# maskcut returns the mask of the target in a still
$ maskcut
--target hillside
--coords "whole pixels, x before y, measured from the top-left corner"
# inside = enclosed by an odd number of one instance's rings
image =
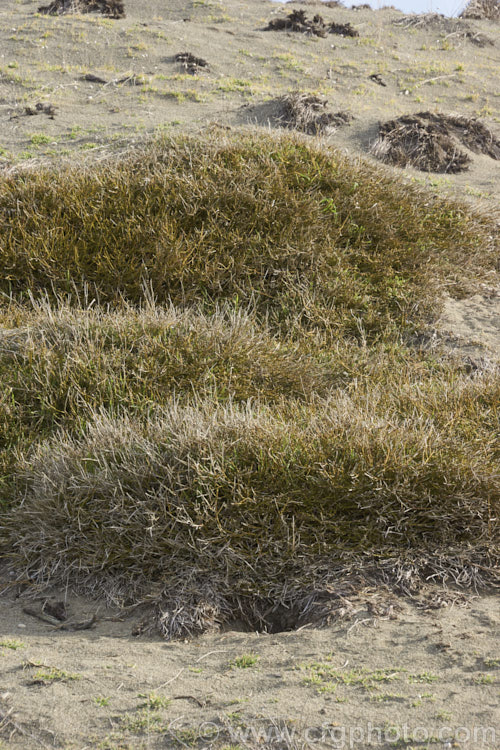
[[[0,731],[12,747],[302,747],[309,726],[319,747],[332,746],[332,726],[355,734],[351,747],[367,747],[367,722],[380,728],[375,747],[412,746],[440,747],[467,737],[465,748],[494,748],[498,566],[500,349],[498,191],[500,146],[495,78],[500,40],[495,22],[320,6],[277,6],[267,3],[126,4],[126,17],[38,14],[31,0],[0,11],[2,152],[0,170],[0,472],[2,583],[0,654],[7,676],[0,700]],[[299,737],[272,739],[268,733],[294,729]]]

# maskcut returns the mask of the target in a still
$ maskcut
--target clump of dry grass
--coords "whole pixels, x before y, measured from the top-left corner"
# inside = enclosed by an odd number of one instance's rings
[[[460,15],[461,18],[480,19],[486,19],[494,21],[500,20],[500,0],[470,0]]]
[[[48,5],[39,7],[37,12],[47,15],[59,15],[75,13],[89,13],[96,12],[111,18],[121,18],[125,17],[124,2],[121,0],[53,0]]]
[[[456,203],[404,185],[373,167],[351,162],[334,151],[296,137],[238,136],[212,141],[185,139],[148,144],[146,148],[81,165],[8,171],[0,179],[0,287],[4,294],[0,308],[0,499],[3,504],[2,553],[20,574],[42,585],[67,584],[123,602],[154,601],[158,628],[168,636],[198,631],[240,616],[252,626],[276,630],[326,616],[343,580],[382,580],[408,592],[424,578],[478,586],[494,581],[498,562],[498,427],[499,377],[494,369],[470,375],[459,361],[448,360],[437,351],[418,351],[405,344],[439,306],[439,291],[497,278],[494,223]]]
[[[312,94],[296,91],[281,97],[278,101],[281,111],[278,119],[281,125],[313,135],[333,131],[340,127],[347,125],[353,118],[349,113],[342,111],[334,113],[326,109],[328,102],[325,98]]]
[[[333,383],[343,378],[344,358],[316,357],[298,344],[279,339],[242,309],[221,309],[208,316],[193,308],[182,311],[173,307],[159,307],[151,303],[141,310],[126,305],[112,313],[99,307],[84,309],[41,302],[34,305],[33,310],[13,304],[0,318],[0,372],[3,394],[0,404],[0,475],[9,480],[15,463],[14,450],[25,450],[32,442],[51,436],[58,428],[77,429],[99,408],[143,415],[171,401],[173,394],[180,399],[212,397],[217,400],[245,401],[253,398],[270,404],[284,397],[310,398],[311,394],[325,394]],[[4,489],[0,480],[0,497],[8,502],[12,487],[7,480]]]
[[[345,23],[340,23],[334,22],[326,23],[321,15],[316,14],[311,20],[307,18],[306,13],[303,9],[294,10],[285,17],[275,18],[271,20],[265,30],[278,31],[288,31],[299,32],[320,37],[324,37],[329,33],[352,37],[359,37],[359,33],[349,22]]]
[[[422,389],[418,396],[410,392],[357,394],[340,393],[305,407],[294,401],[279,410],[249,405],[218,407],[208,400],[193,407],[169,406],[147,421],[98,415],[79,438],[61,433],[21,460],[18,472],[23,478],[23,501],[7,521],[6,532],[18,569],[41,583],[68,583],[123,601],[152,597],[158,602],[161,629],[169,636],[192,632],[240,616],[254,626],[273,628],[272,608],[291,607],[297,614],[308,599],[310,607],[322,600],[342,573],[395,582],[400,579],[407,591],[418,578],[450,579],[460,559],[459,583],[492,580],[499,555],[495,552],[493,529],[498,508],[500,485],[489,452],[493,444],[475,442],[473,456],[467,434],[471,420],[479,418],[484,431],[488,411],[500,394],[498,383],[486,378],[473,384],[464,379],[437,392]],[[441,398],[461,416],[452,426],[434,417]],[[405,400],[413,409],[400,409]]]
[[[439,288],[445,278],[448,289],[487,278],[496,266],[495,224],[448,199],[428,200],[428,195],[365,163],[351,161],[339,153],[302,140],[300,136],[215,136],[211,141],[191,139],[163,140],[120,156],[74,165],[7,172],[0,180],[0,267],[6,270],[0,279],[0,290],[14,296],[63,292],[90,286],[104,303],[115,304],[124,297],[135,304],[143,298],[144,282],[148,280],[159,303],[169,301],[182,306],[203,301],[206,308],[224,299],[253,304],[275,331],[319,331],[333,342],[343,335],[358,337],[360,323],[370,340],[402,325],[424,320],[435,309]]]
[[[500,142],[488,128],[479,119],[462,116],[445,115],[440,113],[422,112],[416,114],[404,115],[381,124],[379,128],[379,137],[371,149],[373,154],[387,163],[403,167],[410,165],[424,171],[443,173],[455,173],[467,170],[472,159],[466,153],[458,148],[459,142],[474,152],[486,154],[495,160],[500,159]]]

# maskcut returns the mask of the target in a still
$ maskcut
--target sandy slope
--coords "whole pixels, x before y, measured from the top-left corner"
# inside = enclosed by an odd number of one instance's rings
[[[457,347],[461,353],[485,359],[493,364],[500,359],[500,290],[493,289],[482,294],[477,294],[470,298],[461,300],[446,298],[443,312],[439,324],[440,331],[442,336],[450,335],[449,342],[450,348]]]
[[[297,89],[325,95],[333,111],[348,110],[355,118],[350,126],[341,128],[326,140],[364,156],[377,134],[378,121],[427,109],[479,117],[500,136],[498,73],[500,62],[500,26],[486,21],[461,21],[457,19],[406,17],[398,11],[351,10],[307,5],[284,6],[264,0],[170,0],[138,0],[126,3],[127,18],[113,21],[96,15],[52,17],[36,16],[37,0],[0,4],[0,152],[7,163],[13,156],[38,157],[45,153],[69,153],[123,138],[140,137],[158,127],[173,132],[201,129],[215,122],[230,127],[245,125],[268,126],[268,105],[279,95]],[[470,170],[459,175],[426,175],[407,169],[408,178],[474,197],[490,207],[496,203],[500,178],[500,163],[486,156],[474,155]],[[270,19],[285,15],[293,7],[303,7],[310,18],[318,9],[327,21],[350,22],[359,32],[359,39],[328,34],[324,39],[298,33],[263,31]],[[207,60],[210,68],[191,76],[173,57],[186,50]],[[25,106],[35,107],[38,102],[55,106],[54,120],[43,114],[25,116]],[[381,74],[385,87],[368,78],[373,73]],[[106,84],[83,80],[90,74],[100,77]]]

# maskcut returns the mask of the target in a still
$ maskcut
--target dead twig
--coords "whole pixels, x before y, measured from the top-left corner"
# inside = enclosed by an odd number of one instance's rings
[[[189,695],[181,695],[177,696],[171,696],[170,700],[192,700],[194,701],[202,708],[206,707],[207,703],[207,701],[202,701],[195,696]]]
[[[43,612],[35,610],[34,608],[28,607],[23,607],[22,611],[26,614],[33,617],[45,622],[51,625],[58,627],[61,625],[60,621],[56,618]]]
[[[58,630],[83,630],[92,628],[95,623],[99,620],[95,613],[88,619],[81,621],[71,621],[61,622],[56,618],[30,607],[23,607],[23,612],[27,614],[51,625]]]
[[[418,83],[414,88],[418,88],[428,83],[433,82],[437,80],[450,78],[453,77],[457,77],[457,76],[456,72],[452,74],[442,75],[427,79]]]

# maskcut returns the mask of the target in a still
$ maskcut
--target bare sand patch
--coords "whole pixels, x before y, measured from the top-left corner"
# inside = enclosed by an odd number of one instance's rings
[[[426,748],[451,747],[494,750],[498,728],[498,693],[499,667],[496,633],[500,624],[495,596],[465,597],[457,592],[425,592],[415,600],[401,600],[380,589],[345,598],[343,615],[328,627],[268,635],[241,631],[237,622],[224,632],[207,634],[195,640],[168,642],[156,637],[133,636],[141,622],[140,611],[121,620],[118,612],[63,592],[69,613],[81,620],[98,613],[94,629],[80,632],[61,631],[23,613],[23,601],[4,595],[0,601],[0,660],[3,674],[0,701],[0,732],[12,748],[60,747],[69,748],[97,747],[104,748],[222,747],[268,748],[333,747],[344,738],[354,748],[392,748],[396,737],[411,743],[427,734]]]
[[[457,300],[449,297],[445,299],[443,312],[440,318],[439,327],[444,334],[451,334],[455,340],[455,344],[461,351],[481,356],[487,356],[500,361],[500,290],[494,289],[485,294],[477,294],[465,299]]]

